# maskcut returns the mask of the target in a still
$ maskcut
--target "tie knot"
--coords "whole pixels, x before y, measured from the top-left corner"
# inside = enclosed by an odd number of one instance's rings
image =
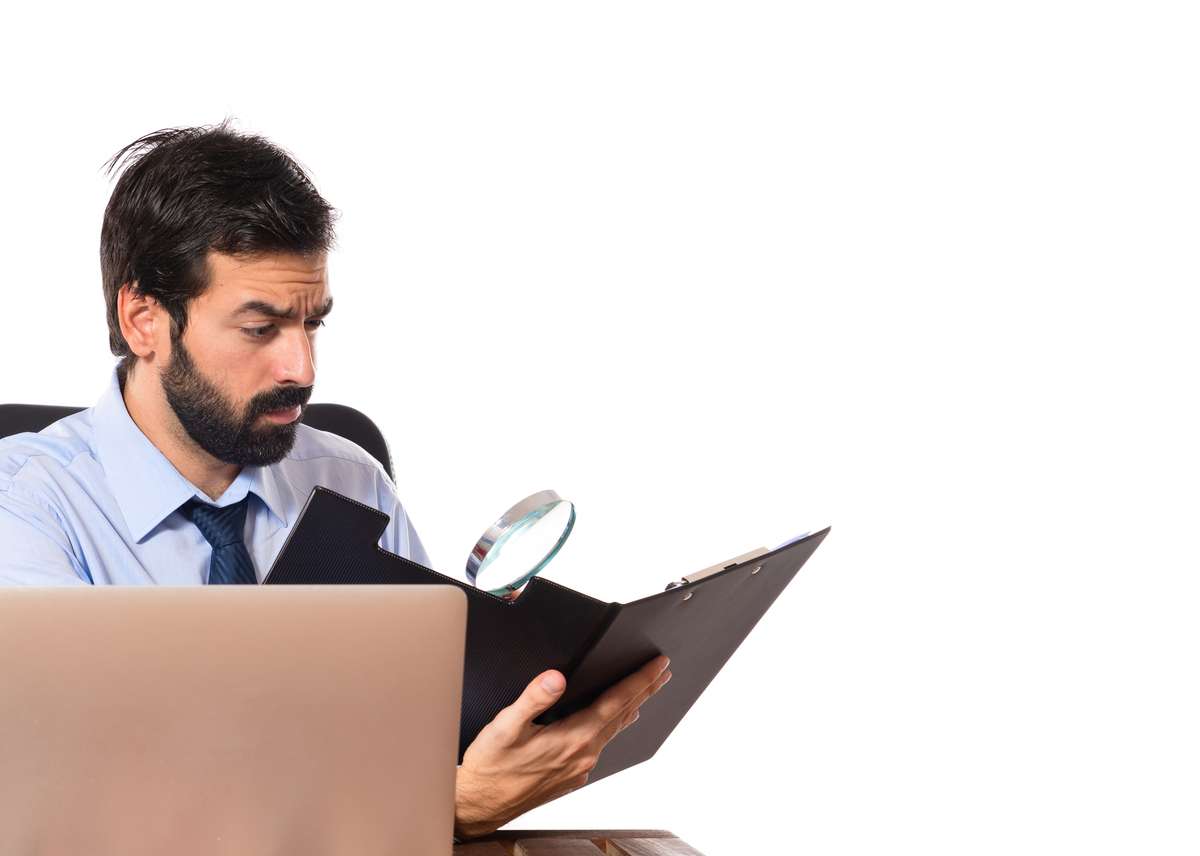
[[[217,507],[192,498],[181,509],[184,515],[194,523],[214,550],[234,544],[242,544],[247,507],[248,496],[240,501],[225,507]]]

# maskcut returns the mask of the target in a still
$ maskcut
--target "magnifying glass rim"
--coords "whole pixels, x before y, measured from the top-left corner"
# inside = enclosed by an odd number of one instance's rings
[[[485,591],[500,596],[508,595],[516,591],[538,573],[557,553],[572,531],[576,516],[573,503],[562,498],[554,490],[543,490],[530,495],[515,504],[505,512],[486,530],[470,553],[466,567],[466,574],[469,581],[478,587],[477,576],[487,565],[495,545],[506,538],[517,524],[531,514],[543,508],[548,512],[555,506],[565,502],[570,510],[570,516],[562,533],[554,545],[534,567],[521,577],[508,583],[502,587]]]

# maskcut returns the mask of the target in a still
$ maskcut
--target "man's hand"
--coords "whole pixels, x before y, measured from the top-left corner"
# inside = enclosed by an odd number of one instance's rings
[[[543,727],[532,721],[556,702],[566,688],[563,674],[552,669],[536,677],[514,703],[500,711],[467,748],[457,775],[455,823],[455,835],[464,838],[486,835],[527,811],[584,785],[606,744],[637,719],[640,706],[670,679],[669,660],[661,655],[610,688],[589,707]]]

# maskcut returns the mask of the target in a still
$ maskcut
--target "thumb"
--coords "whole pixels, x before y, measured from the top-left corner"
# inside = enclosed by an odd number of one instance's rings
[[[531,723],[533,719],[549,708],[562,696],[566,683],[564,676],[558,670],[548,670],[535,677],[527,686],[520,696],[510,705],[499,712],[494,720],[515,731]]]

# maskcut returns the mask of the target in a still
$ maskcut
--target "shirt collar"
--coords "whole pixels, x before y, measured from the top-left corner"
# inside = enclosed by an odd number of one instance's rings
[[[139,543],[166,518],[192,497],[223,507],[240,501],[252,492],[270,511],[272,526],[268,536],[286,524],[286,515],[292,503],[274,467],[245,466],[219,499],[214,502],[182,475],[140,429],[128,414],[115,369],[108,388],[93,409],[96,450],[112,491],[133,539]]]

